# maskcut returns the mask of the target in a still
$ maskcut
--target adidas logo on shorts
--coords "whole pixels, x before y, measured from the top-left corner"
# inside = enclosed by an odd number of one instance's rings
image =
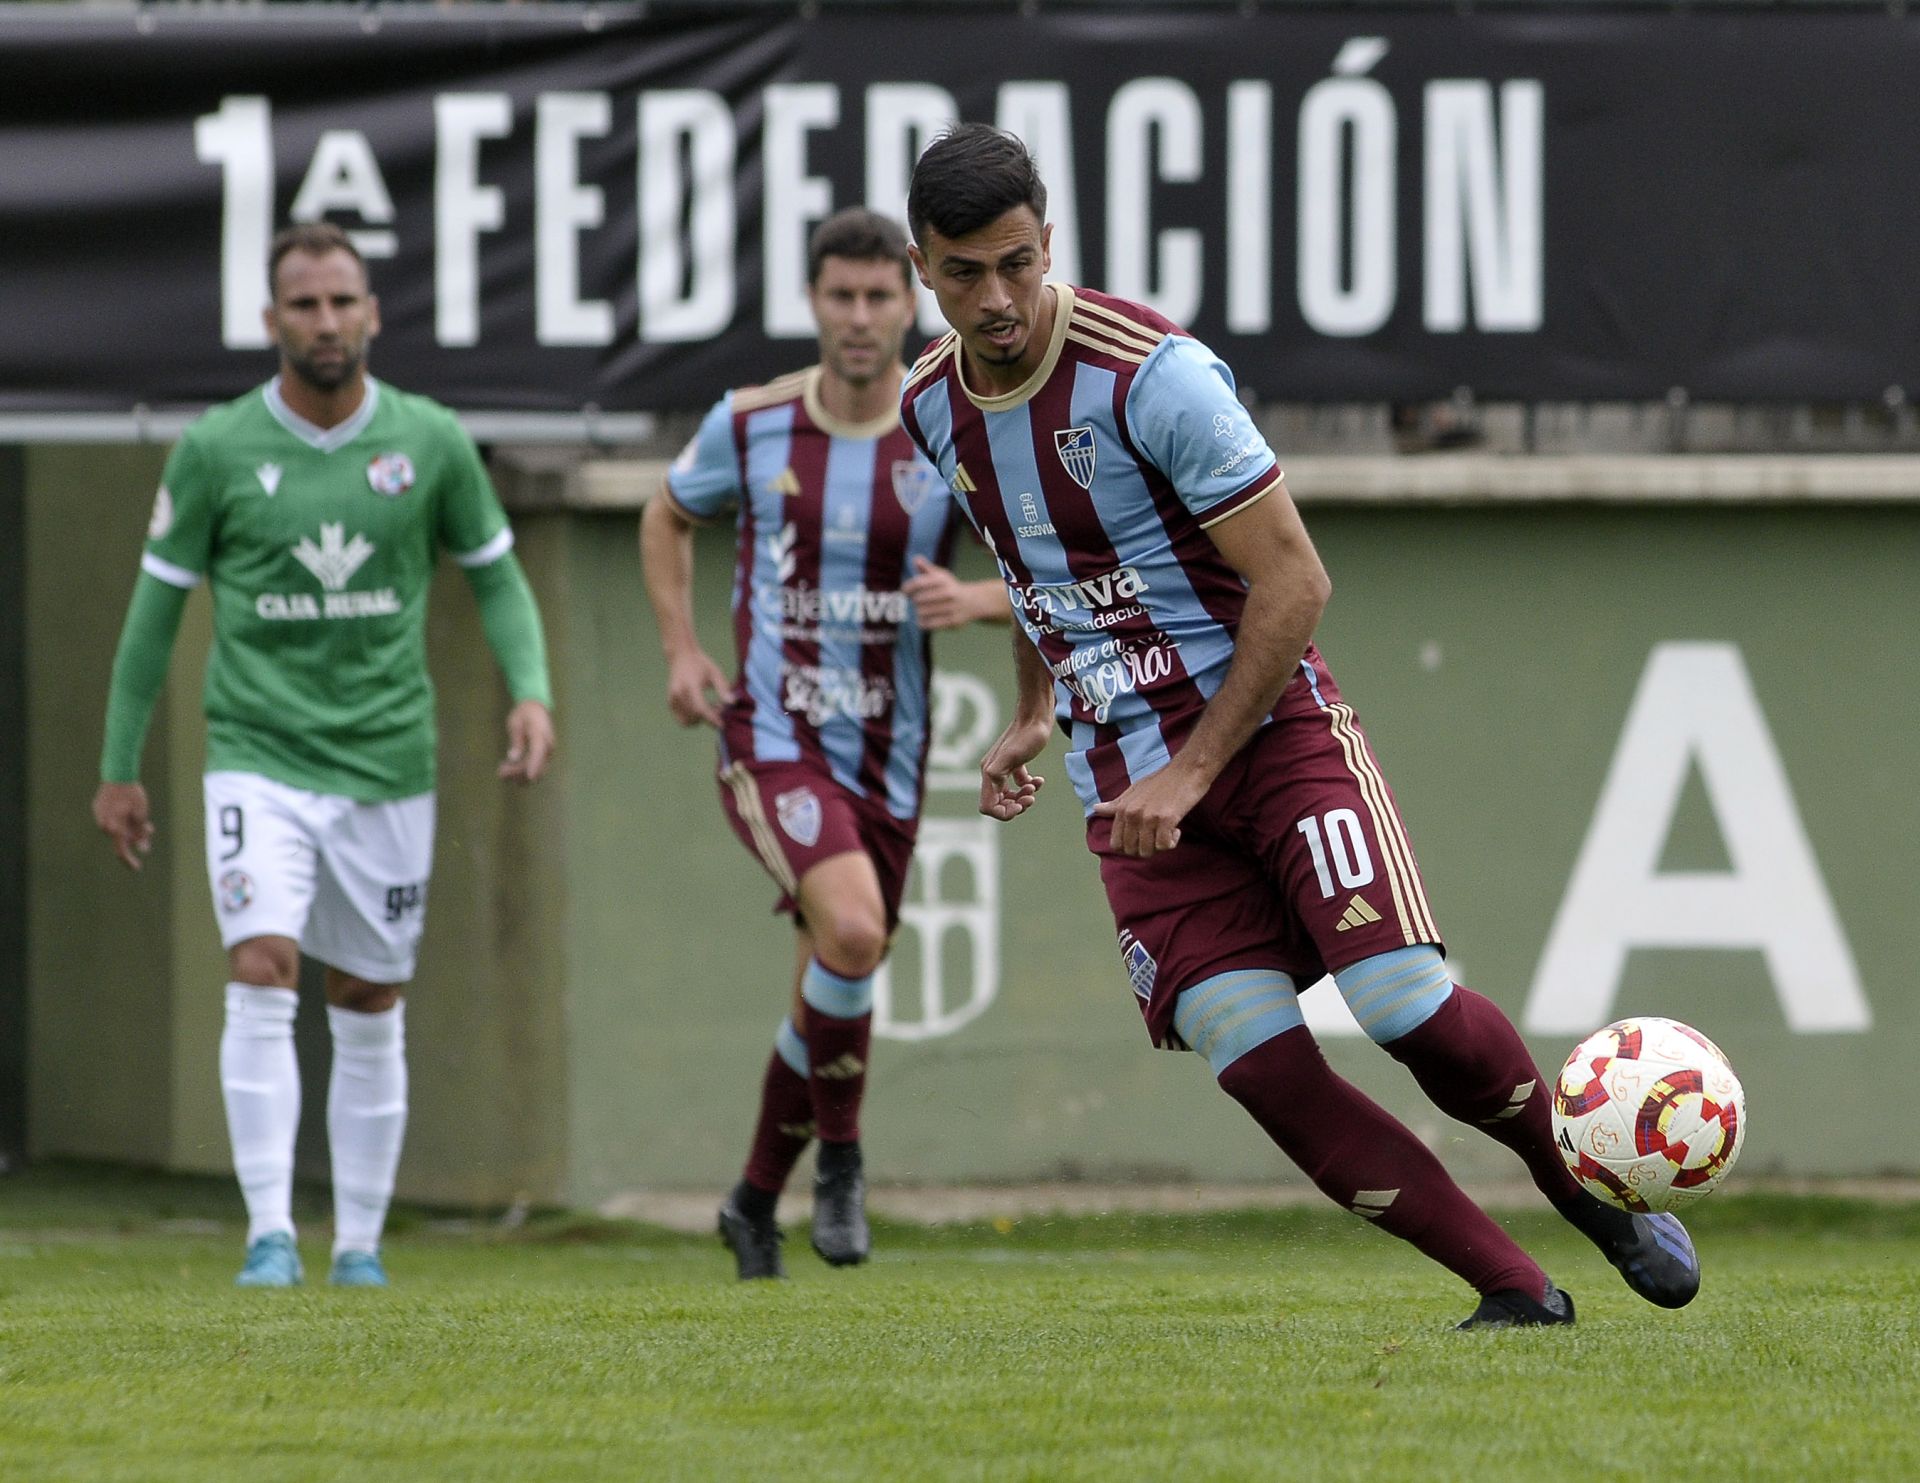
[[[1356,894],[1351,898],[1345,911],[1337,923],[1336,930],[1342,932],[1366,925],[1379,922],[1382,918],[1362,897]]]

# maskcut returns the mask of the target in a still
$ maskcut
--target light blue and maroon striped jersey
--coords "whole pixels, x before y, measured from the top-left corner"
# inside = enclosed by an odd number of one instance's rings
[[[913,367],[903,388],[903,420],[910,436],[928,454],[999,562],[1016,614],[1055,678],[1056,714],[1069,739],[1068,773],[1086,810],[1167,764],[1225,677],[1247,588],[1205,530],[1280,486],[1281,470],[1236,395],[1230,371],[1208,349],[1147,307],[1091,291],[1052,284],[1056,313],[1043,362],[1023,386],[1005,395],[979,396],[967,384],[957,335],[943,336]]]
[[[721,736],[723,762],[812,760],[857,794],[881,800],[894,817],[912,820],[919,812],[927,748],[930,646],[902,589],[916,555],[947,565],[955,526],[954,501],[892,415],[851,426],[828,414],[819,397],[819,366],[722,397],[668,473],[668,494],[689,518],[707,524],[737,506],[738,553],[731,604],[739,663],[738,699],[726,711]]]

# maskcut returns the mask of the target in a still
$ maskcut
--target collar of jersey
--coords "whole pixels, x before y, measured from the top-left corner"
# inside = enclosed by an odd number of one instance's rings
[[[832,437],[861,440],[877,439],[894,430],[900,423],[900,411],[897,403],[875,418],[863,423],[848,422],[834,416],[824,405],[819,389],[825,367],[816,365],[807,371],[803,385],[803,403],[808,416],[815,425]]]
[[[322,453],[330,453],[350,443],[370,424],[378,408],[380,385],[374,377],[368,376],[365,381],[366,391],[361,404],[349,418],[332,428],[321,428],[292,410],[279,390],[277,377],[266,384],[263,390],[264,403],[277,422],[291,434]]]
[[[1047,284],[1055,298],[1055,317],[1047,349],[1040,364],[1025,382],[1010,392],[989,396],[978,395],[966,382],[964,348],[956,343],[955,348],[956,375],[961,389],[975,407],[988,412],[1010,410],[1023,404],[1038,392],[1052,374],[1061,356],[1074,306],[1075,298],[1072,287],[1064,284]]]

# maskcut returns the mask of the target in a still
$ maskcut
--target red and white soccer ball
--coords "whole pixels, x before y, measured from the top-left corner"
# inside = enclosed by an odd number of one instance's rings
[[[1700,1200],[1718,1185],[1736,1162],[1746,1131],[1744,1092],[1726,1057],[1709,1039],[1685,1024],[1655,1016],[1620,1020],[1590,1035],[1574,1049],[1558,1076],[1553,1095],[1552,1122],[1555,1141],[1570,1170],[1587,1190],[1614,1205],[1640,1213],[1674,1210]]]

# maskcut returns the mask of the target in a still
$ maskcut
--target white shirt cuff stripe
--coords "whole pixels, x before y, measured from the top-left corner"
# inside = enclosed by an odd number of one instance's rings
[[[147,551],[142,556],[140,565],[144,572],[169,585],[185,590],[192,590],[200,581],[202,575],[171,563]]]
[[[513,532],[510,526],[504,528],[493,538],[471,552],[454,554],[453,559],[460,567],[471,569],[489,565],[504,556],[515,545]]]

